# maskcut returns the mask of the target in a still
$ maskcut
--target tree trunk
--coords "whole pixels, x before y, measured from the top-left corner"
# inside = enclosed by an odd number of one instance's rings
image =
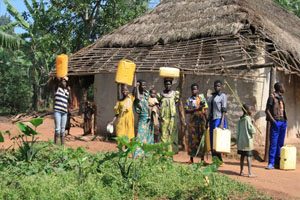
[[[39,105],[41,101],[41,93],[40,89],[41,89],[39,85],[38,84],[34,82],[33,85],[33,91],[32,102],[32,106],[34,111],[38,111],[40,107],[40,105]]]
[[[186,121],[185,113],[184,108],[182,97],[182,93],[184,86],[185,79],[183,74],[180,75],[179,85],[180,99],[179,104],[179,108],[180,126],[181,124],[180,129],[179,141],[183,146],[186,152],[188,149],[188,135]]]

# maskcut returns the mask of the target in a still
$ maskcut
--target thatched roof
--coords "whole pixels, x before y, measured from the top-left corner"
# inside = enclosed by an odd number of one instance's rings
[[[255,26],[260,28],[276,43],[284,48],[289,50],[300,58],[299,50],[300,48],[300,19],[294,15],[286,11],[271,0],[164,0],[156,8],[147,14],[135,20],[131,23],[125,25],[110,34],[106,35],[97,42],[97,47],[114,47],[116,46],[129,47],[140,45],[152,46],[159,42],[168,43],[175,41],[186,40],[208,36],[233,35],[237,34],[244,26],[245,21],[248,21]]]
[[[161,49],[167,44],[173,45],[175,49],[181,41],[197,41],[202,38],[217,38],[221,36],[239,36],[244,29],[250,25],[253,32],[259,32],[274,43],[279,49],[290,53],[296,60],[300,60],[300,19],[283,9],[271,0],[162,0],[162,2],[152,11],[121,27],[110,34],[104,36],[95,43],[73,55],[70,63],[71,67],[82,67],[82,71],[88,72],[89,70],[93,72],[102,67],[101,71],[104,65],[110,64],[118,59],[126,57],[135,58],[136,54],[130,55],[133,51],[140,55],[134,60],[143,64],[143,59],[150,57],[144,52],[148,50],[148,54],[153,55],[151,52],[156,45]],[[200,64],[195,62],[188,67],[194,67]],[[180,54],[181,58],[188,56],[190,54]],[[139,48],[143,53],[136,48]],[[242,44],[236,44],[237,46]],[[170,60],[171,58],[165,58]]]
[[[240,9],[240,7],[235,1],[229,0],[164,0],[155,9],[143,16],[135,20],[131,23],[127,24],[110,34],[106,35],[97,42],[97,46],[102,47],[113,47],[117,46],[128,47],[140,45],[145,46],[152,46],[159,42],[164,44],[176,41],[194,39],[200,37],[226,35],[235,35],[243,26],[243,22],[247,17],[247,13]]]

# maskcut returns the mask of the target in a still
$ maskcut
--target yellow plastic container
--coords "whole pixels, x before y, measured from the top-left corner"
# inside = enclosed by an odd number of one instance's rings
[[[119,61],[116,74],[115,80],[117,83],[126,84],[131,86],[133,82],[136,66],[136,64],[135,63],[131,61],[126,59],[123,59]]]
[[[213,132],[213,149],[218,152],[225,153],[230,153],[231,151],[231,133],[229,129],[227,129],[215,128]]]
[[[159,75],[162,77],[171,78],[178,78],[180,75],[180,70],[178,68],[170,67],[160,67],[159,71]]]
[[[68,72],[68,56],[65,54],[61,54],[56,57],[56,76],[60,78],[63,77],[67,76]]]
[[[295,146],[288,145],[281,147],[280,158],[280,169],[285,170],[294,170],[296,169],[297,155],[297,151]]]

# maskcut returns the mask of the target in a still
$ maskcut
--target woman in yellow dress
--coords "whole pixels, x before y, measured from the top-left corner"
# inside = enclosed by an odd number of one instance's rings
[[[131,94],[129,92],[127,85],[121,85],[121,92],[122,96],[117,102],[115,108],[114,106],[115,116],[111,124],[113,124],[115,120],[117,120],[116,125],[116,131],[117,137],[126,136],[130,139],[134,138],[135,137],[134,128],[134,121],[133,104],[135,97]]]

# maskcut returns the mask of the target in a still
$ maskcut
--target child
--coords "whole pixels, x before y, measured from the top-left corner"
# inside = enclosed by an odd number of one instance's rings
[[[65,133],[66,137],[68,135],[70,135],[71,121],[71,113],[72,112],[68,111],[66,125],[65,129]]]
[[[92,133],[93,125],[93,116],[95,112],[95,109],[92,103],[88,101],[86,103],[85,101],[84,116],[84,135],[87,135]]]
[[[240,119],[238,123],[237,138],[237,144],[238,152],[241,156],[240,161],[240,176],[244,176],[243,170],[244,162],[244,158],[247,157],[248,169],[248,177],[255,177],[251,170],[252,155],[253,145],[253,136],[255,133],[255,128],[252,123],[251,118],[251,113],[250,108],[248,105],[244,104],[242,108],[243,110],[243,115]]]
[[[156,143],[158,142],[159,128],[159,103],[157,97],[157,93],[155,89],[152,89],[148,92],[150,92],[150,95],[148,100],[149,110],[149,114],[151,121],[151,125],[152,123],[154,129],[155,139],[154,137]]]

